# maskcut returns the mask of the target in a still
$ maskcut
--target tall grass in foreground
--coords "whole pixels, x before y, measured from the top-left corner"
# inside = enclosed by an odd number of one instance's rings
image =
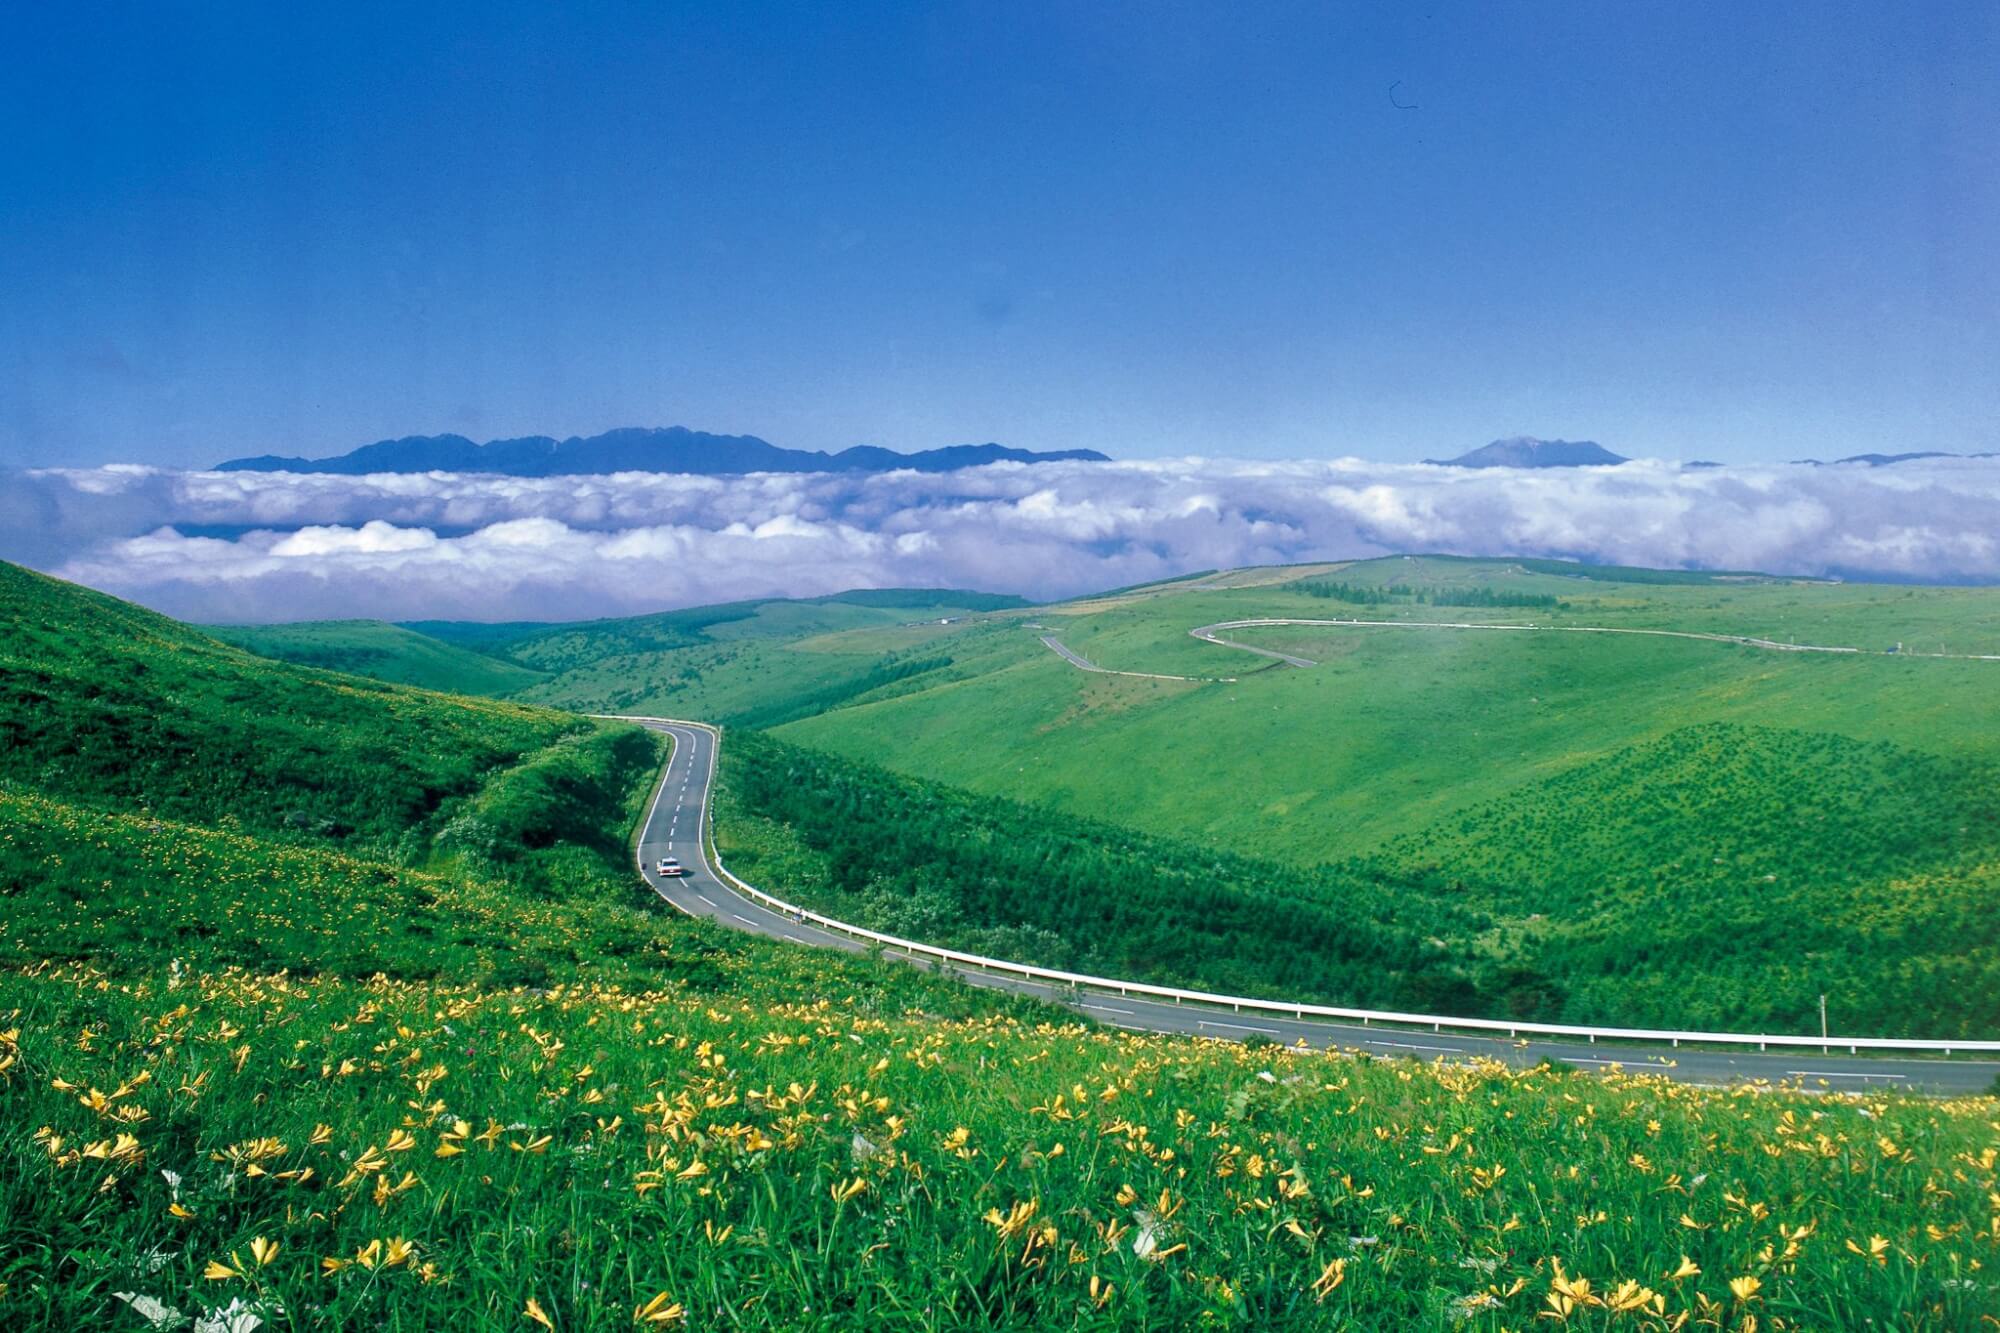
[[[0,1326],[111,1329],[230,1308],[294,1329],[1027,1328],[1731,1329],[1971,1328],[2000,1311],[1993,1273],[2000,1135],[1991,1098],[1949,1103],[1702,1089],[1634,1077],[1433,1067],[981,1018],[937,1021],[760,994],[754,980],[729,997],[576,984],[545,991],[170,973],[120,982],[80,967],[0,977]]]

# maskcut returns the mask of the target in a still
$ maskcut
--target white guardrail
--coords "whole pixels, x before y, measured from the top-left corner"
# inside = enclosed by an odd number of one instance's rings
[[[1226,995],[1076,973],[971,954],[869,930],[784,900],[747,883],[728,869],[714,841],[710,795],[720,754],[721,729],[711,724],[679,719],[617,715],[597,715],[612,720],[687,727],[709,732],[717,747],[703,795],[704,849],[717,871],[741,894],[798,920],[897,951],[949,964],[1100,992],[1288,1016],[1298,1019],[1319,1018],[1445,1031],[1578,1038],[1594,1043],[1600,1038],[1675,1047],[1685,1044],[1810,1048],[1827,1052],[1843,1047],[1850,1051],[1914,1051],[1950,1053],[2000,1053],[2000,1041],[1836,1037],[1586,1026],[1382,1011]]]

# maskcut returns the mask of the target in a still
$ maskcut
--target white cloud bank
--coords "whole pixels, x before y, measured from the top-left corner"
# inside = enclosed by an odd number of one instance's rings
[[[946,474],[766,475],[727,479],[650,474],[534,479],[436,473],[355,477],[165,471],[133,466],[0,473],[0,555],[189,619],[258,621],[328,617],[558,619],[634,613],[752,596],[811,595],[869,586],[947,586],[1055,597],[1213,567],[1416,552],[1571,557],[1613,563],[1929,581],[2000,582],[2000,460],[1926,460],[1886,468],[1786,466],[1698,469],[1641,461],[1614,468],[1480,471],[1353,461],[1259,462],[1187,459],[1096,464],[1003,464]]]

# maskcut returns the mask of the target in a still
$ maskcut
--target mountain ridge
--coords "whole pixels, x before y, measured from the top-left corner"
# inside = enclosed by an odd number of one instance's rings
[[[1087,449],[1038,452],[989,443],[946,446],[907,454],[873,445],[857,445],[834,453],[788,449],[749,435],[718,435],[677,426],[662,428],[625,427],[586,437],[529,436],[478,443],[460,435],[413,436],[375,442],[342,454],[314,459],[268,455],[223,460],[214,470],[353,475],[439,471],[480,472],[517,476],[599,475],[625,471],[673,472],[706,475],[737,475],[759,472],[883,472],[902,469],[936,473],[997,462],[1110,461],[1106,455]]]

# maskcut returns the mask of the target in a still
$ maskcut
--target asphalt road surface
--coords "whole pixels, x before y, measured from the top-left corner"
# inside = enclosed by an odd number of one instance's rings
[[[1810,1090],[1910,1089],[1938,1094],[1986,1091],[2000,1072],[2000,1060],[1853,1056],[1804,1048],[1768,1052],[1680,1049],[1575,1041],[1517,1041],[1408,1028],[1390,1028],[1228,1010],[1097,991],[1078,991],[1002,974],[941,967],[971,984],[1038,997],[1072,1008],[1104,1024],[1136,1031],[1243,1040],[1260,1037],[1282,1044],[1364,1051],[1379,1057],[1461,1060],[1480,1055],[1527,1067],[1549,1058],[1599,1072],[1614,1066],[1690,1082],[1719,1085],[1757,1080],[1798,1085]],[[664,899],[684,912],[761,935],[856,953],[866,949],[862,942],[796,919],[736,892],[711,865],[703,837],[715,757],[715,736],[701,728],[665,723],[645,724],[674,738],[672,757],[641,832],[638,854],[646,880]],[[687,874],[666,879],[655,872],[662,857],[678,858]],[[942,966],[920,957],[913,964]]]

